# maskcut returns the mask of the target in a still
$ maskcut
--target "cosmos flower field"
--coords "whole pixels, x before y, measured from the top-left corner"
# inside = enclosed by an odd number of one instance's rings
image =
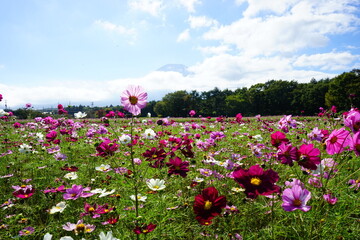
[[[360,163],[359,112],[353,109],[345,114],[335,114],[312,117],[302,117],[288,116],[243,118],[239,115],[231,118],[219,117],[207,118],[194,116],[187,118],[135,118],[71,119],[65,116],[38,118],[27,121],[19,121],[10,117],[1,121],[0,128],[0,190],[0,239],[233,239],[356,239],[359,235],[359,169]]]

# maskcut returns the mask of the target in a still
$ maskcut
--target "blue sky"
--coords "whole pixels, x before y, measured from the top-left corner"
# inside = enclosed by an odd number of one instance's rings
[[[0,92],[5,99],[0,103],[0,108],[4,108],[5,100],[8,107],[17,108],[31,102],[35,108],[50,106],[73,104],[118,105],[121,92],[130,84],[142,85],[149,93],[149,100],[160,100],[165,93],[181,90],[207,91],[216,87],[234,89],[273,79],[294,80],[301,82],[332,77],[355,68],[360,68],[360,0],[279,0],[275,1],[261,0],[76,0],[0,0]],[[182,64],[188,67],[189,75],[168,71],[156,71],[165,64]]]

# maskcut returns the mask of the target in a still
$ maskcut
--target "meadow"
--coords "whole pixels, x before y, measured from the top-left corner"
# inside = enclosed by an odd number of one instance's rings
[[[235,117],[141,118],[132,118],[72,119],[63,115],[20,121],[10,117],[0,120],[0,239],[166,239],[359,239],[360,233],[359,183],[360,151],[358,122],[349,122],[349,116],[333,113],[315,117],[285,116],[243,118],[239,115]]]

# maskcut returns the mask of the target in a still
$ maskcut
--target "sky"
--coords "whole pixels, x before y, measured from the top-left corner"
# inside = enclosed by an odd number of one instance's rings
[[[165,94],[179,90],[208,91],[215,88],[233,90],[272,80],[295,80],[302,83],[334,77],[342,73],[360,67],[360,0],[154,0],[0,0],[0,94],[4,95],[0,107],[19,108],[30,102],[36,109],[58,105],[92,105],[97,106],[120,105],[120,95],[128,85],[141,85],[148,93],[149,100],[160,100]],[[180,64],[170,66],[174,71],[163,71],[163,66],[168,64]],[[180,71],[183,66],[187,67],[186,72]]]

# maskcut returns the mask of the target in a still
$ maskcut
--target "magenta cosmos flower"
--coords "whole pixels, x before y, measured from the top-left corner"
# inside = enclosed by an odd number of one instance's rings
[[[96,148],[97,154],[95,155],[99,156],[104,157],[115,155],[113,154],[118,150],[119,146],[120,145],[116,143],[116,140],[110,141],[112,140],[107,139],[106,140],[100,143]]]
[[[302,187],[298,185],[294,185],[292,188],[288,188],[283,191],[283,193],[282,198],[283,202],[282,206],[285,211],[293,211],[298,209],[305,212],[309,211],[311,208],[311,206],[307,206],[306,204],[309,200],[311,198],[311,194],[307,189],[303,189]]]
[[[277,158],[282,162],[280,163],[291,165],[289,166],[293,166],[293,161],[297,161],[299,158],[299,156],[297,148],[292,146],[291,144],[283,143],[278,147]]]
[[[273,193],[280,193],[280,187],[274,184],[279,180],[278,173],[270,169],[264,171],[259,165],[255,165],[246,170],[241,168],[233,172],[233,177],[236,182],[238,182],[241,187],[245,188],[245,193],[249,199],[250,198],[254,199],[259,195],[269,195]]]
[[[90,189],[89,187],[83,188],[82,185],[74,185],[76,184],[72,185],[72,188],[66,189],[66,193],[63,196],[64,199],[67,200],[75,200],[80,197],[86,198],[91,196],[95,194],[94,193],[86,192],[84,191],[90,191]]]
[[[27,198],[31,197],[34,193],[35,192],[35,188],[32,187],[32,185],[23,185],[21,186],[12,186],[13,190],[14,189],[16,190],[12,193],[15,197],[24,199]]]
[[[289,140],[287,139],[285,134],[279,131],[277,131],[271,134],[271,143],[274,147],[278,147],[283,143],[289,142]]]
[[[338,154],[344,151],[345,147],[347,147],[350,143],[351,139],[350,138],[350,133],[344,128],[340,128],[342,129],[335,129],[329,136],[325,141],[326,147],[326,152],[331,155]]]
[[[312,144],[305,144],[301,145],[298,151],[300,156],[298,163],[298,165],[308,169],[315,170],[317,169],[317,164],[319,164],[321,162],[321,158],[319,156],[321,152],[320,151],[318,148],[314,148],[314,145]]]
[[[125,110],[129,111],[131,113],[135,116],[140,114],[141,113],[141,109],[145,107],[147,103],[147,94],[141,86],[133,86],[131,85],[122,93],[121,98],[121,104],[123,105]]]

